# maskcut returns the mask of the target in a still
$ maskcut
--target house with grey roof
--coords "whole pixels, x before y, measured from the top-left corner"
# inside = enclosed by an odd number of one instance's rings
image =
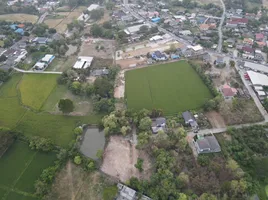
[[[152,132],[156,134],[157,133],[160,131],[165,131],[166,125],[166,119],[162,117],[160,117],[156,118],[156,119],[152,121],[152,127],[151,125],[152,131]]]
[[[189,111],[184,112],[182,114],[183,119],[184,117],[185,124],[191,126],[191,128],[192,128],[194,132],[198,132],[199,128],[198,123],[197,123],[195,118],[191,112]]]
[[[213,153],[220,152],[221,150],[221,148],[215,136],[211,134],[212,135],[204,135],[206,136],[201,135],[197,135],[194,137],[194,141],[193,141],[197,152],[198,154],[205,153]]]
[[[152,199],[144,195],[139,196],[137,192],[131,188],[128,187],[122,184],[118,183],[117,185],[118,189],[118,196],[117,194],[116,200],[152,200]]]
[[[91,71],[91,75],[94,76],[99,76],[108,75],[109,74],[109,70],[105,68],[103,69],[96,69]]]

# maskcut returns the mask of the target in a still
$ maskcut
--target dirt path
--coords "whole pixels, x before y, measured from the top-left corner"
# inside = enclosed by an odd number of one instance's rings
[[[69,182],[71,193],[71,199],[74,200],[75,200],[75,196],[73,184],[73,183],[72,168],[71,163],[72,162],[68,161],[67,166],[67,175]]]
[[[220,114],[215,111],[210,111],[212,112],[209,112],[205,114],[207,117],[210,123],[213,128],[224,128],[226,127],[225,122],[223,118]]]

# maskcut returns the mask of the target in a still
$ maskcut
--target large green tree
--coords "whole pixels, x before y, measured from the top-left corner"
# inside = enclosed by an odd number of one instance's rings
[[[69,99],[60,99],[59,104],[58,102],[58,106],[59,110],[63,112],[64,113],[69,113],[73,111],[74,110],[74,106],[73,102]]]

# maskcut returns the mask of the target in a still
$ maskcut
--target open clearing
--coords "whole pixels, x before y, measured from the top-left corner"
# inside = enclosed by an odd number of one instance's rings
[[[149,157],[144,151],[137,150],[134,145],[131,145],[130,142],[119,136],[111,136],[108,144],[104,152],[103,163],[100,170],[109,175],[118,179],[124,183],[132,177],[142,178],[145,179],[149,179],[151,172],[151,167],[152,167],[150,162]],[[144,160],[143,165],[144,172],[139,172],[135,166],[138,158],[142,158]]]
[[[115,184],[111,180],[105,177],[98,172],[89,173],[85,171],[79,166],[75,165],[69,161],[66,166],[66,167],[61,170],[58,174],[53,184],[51,193],[46,196],[45,200],[85,200],[106,200],[111,199],[110,195],[108,199],[104,196],[107,190],[111,190],[111,188],[117,188],[112,184]]]
[[[29,22],[34,24],[38,20],[38,16],[34,15],[26,14],[6,14],[4,15],[0,15],[0,20],[10,21],[14,22],[18,21],[19,22]]]
[[[24,75],[21,81],[19,89],[20,89],[22,103],[25,105],[37,110],[39,110],[42,106],[53,89],[56,86],[57,82],[58,75],[44,74],[24,74]]]
[[[20,80],[22,80],[24,75],[20,74],[14,74],[11,79],[0,87],[0,126],[5,127],[14,128],[28,136],[34,136],[36,135],[47,138],[51,138],[56,144],[61,146],[66,147],[73,138],[73,130],[77,125],[81,123],[92,124],[98,124],[98,123],[102,116],[100,115],[73,116],[61,115],[54,115],[45,112],[37,113],[25,108],[21,104],[20,99],[18,93],[18,89],[20,86]],[[60,100],[63,96],[54,94],[52,98],[45,97],[45,104],[53,105]],[[26,88],[30,86],[24,83]],[[40,88],[41,92],[44,88]],[[33,98],[35,98],[35,94],[33,94]],[[26,82],[29,84],[32,82]],[[83,109],[80,106],[79,109]],[[21,94],[22,96],[25,94]]]
[[[225,128],[226,126],[223,118],[218,112],[214,111],[209,111],[211,112],[208,112],[205,114],[209,121],[213,129],[214,128]]]
[[[29,148],[27,144],[19,141],[16,141],[7,151],[0,159],[0,189],[0,197],[2,200],[35,199],[34,192],[35,192],[34,185],[35,182],[39,177],[43,169],[47,168],[48,166],[52,165],[56,157],[53,153],[42,153],[33,151]]]
[[[213,98],[208,88],[204,84],[201,79],[191,66],[185,61],[180,61],[171,63],[157,65],[129,71],[127,71],[125,75],[126,82],[125,89],[126,87],[127,107],[135,110],[139,110],[145,108],[149,110],[156,109],[162,109],[165,114],[173,114],[187,110],[196,109],[200,108],[208,99]]]
[[[57,12],[56,14],[63,17],[61,18],[63,19],[58,19],[61,17],[59,17],[55,19],[45,19],[44,23],[48,25],[50,29],[51,28],[55,28],[56,29],[58,33],[65,33],[65,32],[67,28],[67,24],[69,24],[78,18],[82,13],[82,11],[86,9],[86,7],[81,6],[77,8],[70,12]]]

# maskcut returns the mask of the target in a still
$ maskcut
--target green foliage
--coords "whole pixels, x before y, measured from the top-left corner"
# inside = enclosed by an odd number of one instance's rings
[[[199,155],[197,161],[198,159],[198,163],[202,166],[208,166],[209,164],[210,159],[209,156],[205,155]]]
[[[46,32],[48,29],[49,28],[48,25],[47,25],[43,23],[39,24],[37,24],[33,30],[32,33],[38,36],[38,37],[42,37],[45,36]]]
[[[139,158],[138,157],[137,162],[135,165],[135,166],[141,173],[143,170],[143,161],[144,163],[143,159]]]
[[[10,129],[6,128],[4,128],[0,127],[0,157],[4,154],[7,149],[13,144],[15,137],[14,133],[13,135]]]
[[[114,99],[104,98],[98,98],[96,95],[93,99],[93,103],[94,111],[98,113],[109,113],[113,111],[114,111],[115,107],[114,103]]]
[[[99,149],[96,154],[96,156],[98,159],[102,159],[103,157],[103,153],[104,153],[102,149]]]
[[[95,94],[105,98],[106,97],[110,97],[111,95],[111,93],[113,89],[113,84],[108,80],[104,78],[97,78],[94,82]]]
[[[92,10],[90,13],[90,18],[94,20],[98,20],[102,18],[104,15],[104,10],[102,9],[94,9],[96,10]]]
[[[73,102],[69,99],[60,99],[59,103],[58,104],[59,110],[63,112],[64,113],[68,113],[73,112],[74,108],[74,106]]]
[[[114,200],[114,198],[115,198],[118,191],[117,187],[115,186],[112,186],[104,188],[103,193],[103,200]]]
[[[87,165],[87,170],[92,171],[94,171],[96,168],[94,161],[89,161],[89,163]]]
[[[151,118],[147,117],[145,117],[141,119],[139,123],[139,129],[142,131],[149,131],[151,128],[152,122]]]
[[[217,200],[216,196],[213,195],[208,193],[203,193],[199,198],[199,200]]]
[[[29,147],[34,150],[38,150],[46,152],[52,151],[54,149],[54,145],[51,139],[42,138],[38,136],[33,136],[35,137],[30,138]]]
[[[9,73],[1,69],[0,70],[0,82],[6,82],[9,78]]]
[[[75,156],[74,161],[75,164],[80,165],[82,162],[82,160],[80,156]]]
[[[84,132],[83,131],[82,127],[76,127],[74,130],[74,134],[76,135],[80,135]]]

